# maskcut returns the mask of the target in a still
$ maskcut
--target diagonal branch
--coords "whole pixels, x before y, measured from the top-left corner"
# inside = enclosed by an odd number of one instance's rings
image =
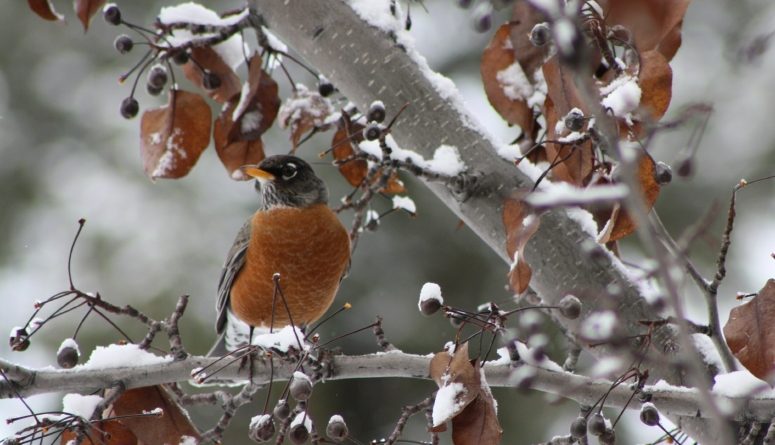
[[[391,131],[398,144],[429,158],[441,144],[456,145],[465,164],[481,179],[475,190],[464,199],[444,184],[423,181],[434,193],[507,263],[512,262],[506,253],[506,236],[501,215],[504,202],[517,190],[533,187],[529,174],[498,156],[497,144],[489,138],[464,107],[452,83],[429,69],[426,62],[406,41],[400,40],[395,32],[389,32],[371,25],[361,18],[346,1],[296,0],[292,2],[253,0],[253,5],[270,28],[336,85],[343,94],[364,110],[375,100],[382,100],[387,110],[399,110],[405,103],[410,103]],[[556,319],[573,336],[579,338],[580,323],[591,312],[602,308],[616,311],[626,335],[633,337],[644,334],[643,321],[659,318],[643,298],[636,285],[629,279],[618,261],[596,244],[593,231],[584,228],[594,224],[589,215],[577,210],[555,209],[544,214],[538,232],[526,246],[525,255],[533,270],[531,285],[547,304],[554,305],[569,292],[580,297],[584,304],[582,316],[576,320]],[[653,332],[651,357],[675,354],[677,343],[673,329],[659,327]],[[652,376],[674,382],[679,381],[678,368],[651,362],[648,357],[645,363]],[[620,290],[614,301],[601,297],[611,293],[612,286]],[[611,352],[606,346],[592,349],[593,354]]]

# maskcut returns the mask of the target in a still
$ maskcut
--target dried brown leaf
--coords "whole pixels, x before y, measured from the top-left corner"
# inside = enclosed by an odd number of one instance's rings
[[[282,105],[279,112],[279,123],[282,128],[289,128],[291,133],[290,137],[292,142],[292,152],[295,151],[303,135],[309,131],[314,130],[325,130],[331,126],[326,120],[333,114],[334,110],[329,100],[321,95],[316,91],[311,91],[303,85],[299,84],[292,95]]]
[[[241,92],[241,83],[239,78],[233,70],[226,64],[218,53],[210,47],[192,47],[190,59],[183,67],[183,71],[186,78],[203,90],[213,99],[221,104],[225,103]],[[216,76],[221,83],[217,88],[213,89],[206,88],[204,82],[204,70],[207,69]]]
[[[344,162],[338,165],[338,169],[340,173],[348,182],[351,186],[356,187],[360,186],[363,182],[368,173],[368,164],[366,160],[351,158],[356,153],[352,145],[363,140],[362,131],[364,126],[360,124],[352,122],[345,113],[338,123],[338,129],[335,133],[332,142],[332,154],[335,161]]]
[[[589,114],[588,107],[581,99],[581,95],[574,81],[575,75],[571,70],[560,63],[559,58],[555,55],[544,64],[543,71],[547,84],[547,97],[545,101],[543,113],[546,119],[547,131],[547,140],[556,141],[565,135],[556,133],[556,125],[559,120],[564,118],[572,109],[577,108],[585,115]],[[559,163],[552,168],[551,179],[567,182],[579,186],[585,186],[592,174],[594,163],[594,154],[591,141],[587,140],[580,143],[561,143],[548,142],[543,145],[547,161],[552,164]]]
[[[514,199],[509,199],[504,203],[503,216],[503,222],[507,235],[506,247],[509,257],[513,259],[513,263],[508,275],[510,284],[514,292],[521,293],[527,289],[532,275],[532,271],[524,256],[524,250],[527,243],[537,231],[540,223],[539,217],[531,212],[528,206],[521,201]]]
[[[144,111],[141,121],[141,151],[145,172],[151,179],[162,178],[179,178],[185,176],[197,162],[201,154],[209,143],[212,122],[210,107],[200,95],[182,90],[171,90],[168,105]]]
[[[728,320],[723,329],[724,336],[730,349],[737,359],[755,376],[771,383],[775,381],[773,374],[775,367],[775,329],[771,329],[775,322],[775,279],[769,279],[756,296],[746,303],[731,309]]]
[[[280,102],[278,85],[270,75],[263,70],[260,56],[255,55],[248,62],[249,67],[248,78],[248,90],[244,97],[241,96],[233,109],[232,116],[233,120],[241,124],[237,127],[232,128],[229,133],[232,139],[256,138],[262,135],[275,122],[280,106]],[[246,120],[251,125],[245,125]],[[242,134],[235,134],[235,130]]]
[[[128,416],[121,419],[121,423],[128,427],[141,442],[147,444],[177,444],[182,442],[182,438],[189,437],[196,439],[200,438],[199,433],[186,412],[163,386],[153,386],[128,390],[111,406],[114,416]],[[144,412],[149,412],[160,407],[163,411],[163,416],[135,416]]]
[[[216,121],[215,120],[213,133],[214,145],[219,158],[229,173],[231,178],[235,180],[247,180],[252,179],[248,176],[243,174],[239,167],[249,164],[256,164],[265,158],[265,154],[261,138],[251,139],[229,139],[229,130],[234,125],[230,117],[230,110],[227,106]]]
[[[88,31],[89,25],[92,18],[100,9],[105,4],[105,0],[76,0],[74,5],[76,14],[83,26],[85,32]]]
[[[676,41],[675,35],[676,31],[680,36],[680,27],[691,0],[609,0],[603,4],[604,15],[608,26],[618,24],[626,27],[632,32],[635,45],[641,53],[655,49],[669,36],[673,46]]]
[[[525,97],[516,97],[517,91],[507,92],[506,88],[516,89],[512,86],[504,85],[498,77],[498,73],[510,68],[514,70],[523,70],[516,59],[515,52],[510,39],[510,24],[504,24],[497,30],[488,46],[483,52],[480,67],[481,75],[484,87],[488,100],[493,107],[508,123],[518,125],[526,135],[533,135],[535,121],[532,110],[527,104]]]
[[[454,384],[462,384],[462,391],[455,393],[454,410],[444,419],[437,422],[433,427],[437,428],[458,414],[479,395],[481,388],[481,377],[477,366],[472,365],[469,359],[468,342],[458,346],[454,354],[444,351],[435,354],[431,361],[429,371],[430,375],[436,382],[440,389],[447,388]],[[437,392],[437,401],[439,396]]]
[[[496,445],[500,443],[503,432],[498,421],[494,400],[490,392],[482,390],[477,398],[471,403],[459,414],[452,419],[452,441],[454,445]]]
[[[641,108],[650,114],[649,118],[653,120],[658,120],[664,115],[671,101],[672,89],[672,71],[667,60],[660,52],[655,50],[642,53],[640,57],[640,66],[638,83],[642,91],[640,104]]]
[[[28,0],[28,5],[30,9],[40,17],[45,20],[52,21],[63,21],[64,17],[60,14],[56,12],[50,0]]]
[[[649,210],[652,208],[658,197],[660,190],[660,186],[656,180],[656,165],[652,157],[647,153],[643,153],[639,161],[638,168],[638,180],[640,184],[643,195],[644,202]],[[615,220],[609,236],[606,242],[615,241],[624,237],[634,232],[638,227],[625,209],[621,209],[618,213],[618,216],[615,212],[612,216]]]

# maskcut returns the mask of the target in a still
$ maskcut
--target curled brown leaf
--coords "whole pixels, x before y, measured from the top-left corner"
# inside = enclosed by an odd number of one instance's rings
[[[724,336],[729,347],[736,358],[754,375],[759,378],[767,381],[771,384],[775,383],[773,375],[775,368],[775,331],[772,327],[775,323],[775,279],[769,279],[756,296],[749,301],[732,309],[728,320],[723,329]]]

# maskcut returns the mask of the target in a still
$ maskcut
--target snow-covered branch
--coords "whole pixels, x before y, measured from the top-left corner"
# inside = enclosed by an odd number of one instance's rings
[[[522,370],[532,375],[530,388],[571,399],[583,405],[593,405],[606,394],[606,407],[639,409],[641,400],[646,400],[656,404],[663,415],[703,417],[703,405],[697,390],[669,385],[663,382],[650,386],[645,386],[632,402],[633,389],[627,383],[613,387],[611,380],[595,379],[568,372],[518,362],[510,363],[501,360],[484,365],[487,382],[491,387],[516,387],[515,370]],[[127,389],[189,380],[192,372],[216,362],[215,358],[193,356],[181,361],[160,360],[155,364],[136,366],[100,367],[64,370],[45,368],[33,369],[0,360],[0,366],[12,381],[0,381],[0,399],[54,392],[71,392],[86,393],[113,385],[117,381],[122,381]],[[429,369],[431,357],[392,351],[393,352],[353,356],[340,355],[333,358],[333,373],[325,380],[339,380],[369,378],[404,378],[430,380]],[[737,408],[745,406],[747,419],[768,423],[775,415],[775,396],[769,391],[752,398],[740,387],[736,394],[720,390],[715,393],[718,403],[740,418],[744,411]],[[220,370],[217,377],[225,379],[247,379],[248,367],[240,369],[238,361]],[[259,360],[254,367],[254,383],[259,384],[268,383],[271,371],[268,362]],[[293,363],[274,364],[274,381],[288,380],[296,368]]]

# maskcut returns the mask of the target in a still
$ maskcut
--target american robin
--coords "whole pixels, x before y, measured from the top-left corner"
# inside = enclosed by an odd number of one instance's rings
[[[240,230],[227,256],[218,286],[216,331],[220,336],[208,355],[220,356],[248,343],[254,329],[282,328],[292,322],[298,326],[309,324],[320,318],[332,304],[340,283],[350,264],[350,239],[347,231],[337,217],[327,206],[328,193],[324,183],[314,172],[307,162],[294,156],[280,155],[267,158],[257,165],[243,167],[243,172],[257,179],[254,185],[260,197],[259,208]],[[287,303],[288,310],[275,292],[274,274],[280,275],[280,289]],[[273,313],[273,300],[276,296]]]

